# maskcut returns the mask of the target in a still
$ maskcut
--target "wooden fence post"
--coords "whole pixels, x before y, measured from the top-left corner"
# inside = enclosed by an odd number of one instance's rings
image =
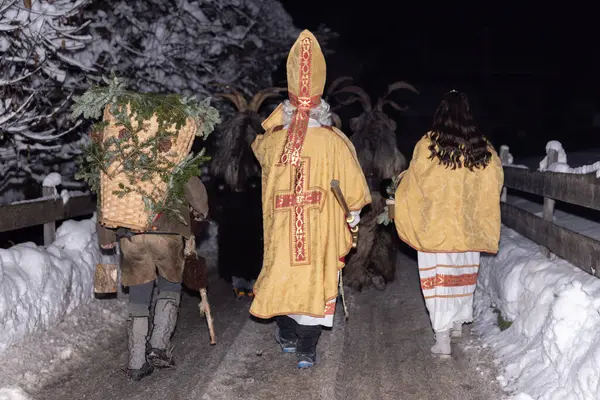
[[[44,246],[48,246],[54,242],[56,235],[56,222],[52,221],[47,223],[43,225],[44,239]],[[42,193],[43,197],[54,196],[56,191],[55,187],[50,187],[42,186]]]
[[[555,200],[550,198],[544,197],[543,217],[546,221],[553,222],[553,217],[555,204]],[[558,161],[558,152],[553,149],[549,149],[547,153],[547,167]]]
[[[500,151],[500,155],[501,161],[503,165],[507,165],[508,163],[509,154],[509,150],[508,146],[501,146]],[[506,202],[507,198],[507,190],[506,186],[503,186],[501,194],[501,202]]]

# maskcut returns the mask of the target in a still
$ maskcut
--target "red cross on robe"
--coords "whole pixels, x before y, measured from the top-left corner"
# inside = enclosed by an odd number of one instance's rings
[[[291,255],[292,265],[305,265],[310,263],[310,230],[308,214],[309,210],[314,209],[321,209],[325,199],[326,194],[324,190],[318,187],[310,187],[309,179],[310,175],[310,160],[303,157],[298,167],[291,167],[290,169],[294,175],[291,181],[293,186],[288,192],[281,193],[275,196],[275,212],[290,212],[290,237],[292,238]]]

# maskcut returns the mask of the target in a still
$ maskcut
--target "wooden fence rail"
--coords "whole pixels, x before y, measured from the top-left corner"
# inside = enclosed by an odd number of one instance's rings
[[[89,195],[70,196],[66,204],[63,204],[63,200],[60,196],[56,197],[52,196],[3,206],[0,206],[0,232],[6,232],[34,226],[45,225],[45,245],[49,245],[48,240],[52,241],[51,226],[55,226],[55,222],[61,220],[79,217],[92,214],[96,211],[96,199]]]
[[[505,186],[509,188],[565,202],[600,211],[600,181],[594,174],[582,175],[561,173],[532,171],[518,168],[506,167],[504,171]]]
[[[600,180],[593,175],[582,175],[562,173],[530,171],[526,169],[510,167],[504,167],[505,187],[544,197],[544,209],[543,218],[514,206],[503,201],[501,205],[503,224],[511,228],[588,273],[600,277],[600,242],[594,239],[557,225],[553,223],[554,204],[556,200],[600,211]]]
[[[502,208],[502,223],[585,271],[600,277],[600,241],[596,240],[553,223],[553,201],[557,200],[600,211],[600,180],[593,175],[581,175],[560,173],[531,171],[526,169],[510,167],[504,167],[505,187],[544,197],[544,219],[507,203],[503,197]],[[60,196],[48,196],[38,199],[0,206],[0,232],[7,232],[34,226],[45,225],[45,246],[54,240],[54,228],[57,221],[89,215],[96,211],[96,198],[90,195],[79,195],[70,197],[65,205]]]

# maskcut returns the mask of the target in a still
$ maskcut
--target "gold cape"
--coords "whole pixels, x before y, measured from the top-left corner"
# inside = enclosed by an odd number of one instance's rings
[[[320,104],[325,82],[326,64],[318,42],[311,32],[304,30],[293,46],[287,60],[288,91],[290,102],[295,108],[288,129],[282,129],[283,121],[282,104],[262,123],[266,133],[258,136],[251,146],[262,168],[262,192],[264,239],[264,256],[263,267],[254,287],[255,296],[249,312],[260,318],[270,318],[277,315],[300,314],[324,318],[326,302],[338,295],[338,270],[344,267],[343,257],[351,250],[352,239],[342,210],[330,189],[331,180],[336,178],[351,210],[357,211],[370,202],[370,193],[353,146],[342,132],[330,127],[309,127],[310,110]]]
[[[501,220],[500,213],[500,195],[503,184],[503,169],[497,153],[491,148],[492,158],[489,165],[484,169],[476,169],[458,168],[454,170],[440,165],[437,159],[429,159],[431,153],[429,149],[431,142],[428,135],[418,142],[408,169],[404,173],[395,194],[395,225],[400,238],[416,250],[429,253],[478,251],[496,254],[498,250]]]
[[[294,175],[295,167],[290,164],[280,164],[279,160],[286,140],[287,131],[283,129],[273,130],[278,123],[270,118],[264,126],[267,132],[257,137],[252,147],[262,169],[262,188],[264,239],[264,259],[263,268],[254,287],[255,297],[250,309],[251,314],[266,319],[277,315],[300,314],[320,317],[324,316],[326,302],[338,295],[338,270],[344,267],[343,257],[351,250],[352,239],[343,213],[330,188],[331,179],[339,180],[341,189],[351,210],[358,211],[371,202],[370,193],[353,146],[343,133],[334,128],[308,127],[300,163],[305,177],[303,183],[303,198],[293,194]]]

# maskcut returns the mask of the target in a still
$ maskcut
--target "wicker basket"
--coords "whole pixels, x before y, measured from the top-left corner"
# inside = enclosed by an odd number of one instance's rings
[[[119,163],[115,161],[107,170],[112,179],[102,172],[100,178],[100,189],[101,193],[98,218],[100,223],[108,228],[124,227],[136,232],[144,232],[149,230],[148,223],[151,217],[145,207],[141,194],[132,192],[120,198],[112,193],[118,191],[120,182],[129,187],[129,182],[126,174]],[[172,144],[167,157],[172,163],[179,164],[187,157],[191,149],[197,130],[196,124],[192,119],[188,119],[186,125],[181,127],[176,138]],[[158,198],[164,198],[167,194],[167,185],[158,176],[148,181],[137,183],[142,186],[138,188],[148,193],[153,193]],[[104,119],[108,124],[103,133],[103,141],[118,136],[122,126],[115,126],[115,121],[110,112],[110,105],[106,106],[104,114]],[[155,135],[158,129],[158,123],[155,115],[146,123],[148,127],[137,134],[140,141],[144,141]]]

